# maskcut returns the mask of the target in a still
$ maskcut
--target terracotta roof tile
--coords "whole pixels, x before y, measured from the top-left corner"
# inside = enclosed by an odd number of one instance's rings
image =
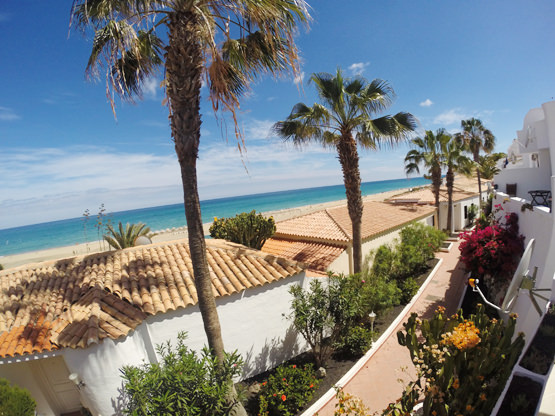
[[[345,229],[341,228],[330,216],[327,209],[277,223],[275,236],[285,237],[289,236],[302,237],[313,239],[322,239],[340,242],[348,242],[350,239]]]
[[[314,243],[318,242],[326,244],[346,245],[352,238],[352,226],[346,205],[343,205],[277,223],[274,238],[295,240]],[[424,206],[400,206],[382,202],[366,201],[364,205],[362,224],[362,238],[367,239],[433,213],[436,208]]]
[[[321,243],[312,243],[304,241],[298,241],[274,237],[267,240],[261,250],[275,255],[291,259],[306,264],[310,271],[326,272],[331,263],[338,258],[341,253],[345,250],[345,247]]]
[[[83,348],[107,338],[115,339],[127,335],[148,316],[181,308],[197,303],[197,298],[188,246],[180,241],[129,249],[8,269],[0,272],[0,358],[49,351],[64,347]],[[302,269],[299,264],[240,246],[234,246],[207,241],[207,254],[214,296],[224,296],[300,273]]]

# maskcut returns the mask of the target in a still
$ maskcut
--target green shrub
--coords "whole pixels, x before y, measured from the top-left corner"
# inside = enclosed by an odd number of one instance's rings
[[[228,415],[233,404],[227,403],[233,386],[232,379],[239,374],[243,365],[240,358],[237,354],[226,354],[225,360],[220,369],[216,360],[206,348],[199,357],[196,352],[188,349],[185,345],[186,334],[181,331],[178,335],[178,341],[175,349],[168,343],[156,346],[161,359],[159,364],[146,363],[140,366],[125,366],[121,370],[124,381],[124,393],[127,404],[123,414],[138,416],[145,416],[149,415],[166,416],[181,414],[205,416],[222,415]]]
[[[358,326],[349,327],[344,336],[336,343],[335,348],[341,350],[347,354],[353,356],[360,356],[365,354],[370,348],[372,344],[372,333],[370,329],[368,329],[362,325],[356,325]]]
[[[372,311],[379,314],[387,310],[400,304],[402,293],[396,281],[390,280],[387,276],[373,275],[370,273],[364,272],[362,280],[362,285],[359,292],[362,298],[363,310],[362,315],[366,316]]]
[[[409,303],[420,288],[420,284],[416,280],[412,278],[408,278],[401,283],[401,303],[405,304]]]
[[[36,403],[28,391],[17,386],[12,386],[8,380],[0,378],[0,415],[21,416],[33,416],[35,413]]]
[[[299,285],[292,286],[289,291],[293,297],[291,306],[292,312],[290,317],[297,332],[301,334],[311,348],[314,359],[317,367],[322,366],[332,353],[330,341],[326,339],[335,328],[335,323],[334,318],[331,312],[330,303],[329,286],[325,287],[319,280],[314,279],[310,281],[309,287],[306,291]]]
[[[259,415],[264,416],[290,416],[294,415],[306,404],[312,399],[314,392],[317,388],[320,380],[316,378],[312,365],[309,364],[300,369],[295,365],[286,365],[278,367],[275,372],[269,376],[268,380],[262,383],[259,395]]]
[[[439,250],[446,237],[445,233],[430,226],[425,225],[421,223],[412,223],[401,230],[399,239],[393,246],[383,245],[378,248],[374,254],[374,258],[371,273],[374,275],[386,276],[391,279],[401,282],[408,278],[413,277],[423,272],[427,267],[427,261],[434,257],[434,253]]]
[[[265,241],[275,233],[276,229],[275,222],[273,217],[266,218],[261,214],[257,214],[254,210],[249,213],[242,213],[237,215],[233,218],[220,218],[214,217],[214,221],[209,230],[211,238],[218,238],[241,244],[254,249],[259,249],[264,245]]]

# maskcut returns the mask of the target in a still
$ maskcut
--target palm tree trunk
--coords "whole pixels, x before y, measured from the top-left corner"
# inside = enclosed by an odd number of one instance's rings
[[[479,149],[473,153],[473,157],[474,161],[477,165],[477,170],[476,168],[478,182],[479,200],[479,214],[482,210],[482,195],[481,182],[481,178],[479,166]]]
[[[446,174],[446,184],[448,195],[448,206],[447,223],[447,227],[450,234],[454,231],[453,228],[453,195],[454,179],[454,175],[453,171],[450,166]]]
[[[362,266],[362,247],[361,224],[362,220],[363,206],[360,187],[361,183],[359,168],[359,158],[356,144],[350,132],[343,134],[337,146],[338,154],[343,174],[349,215],[352,223],[353,253],[353,273],[360,273]]]
[[[439,197],[441,184],[442,180],[441,175],[441,168],[434,168],[432,172],[432,189],[434,196],[434,203],[436,208],[439,208]]]
[[[201,75],[204,62],[201,47],[197,40],[198,36],[198,16],[191,12],[170,14],[169,33],[169,41],[166,53],[166,65],[167,93],[170,104],[170,120],[172,136],[175,143],[175,148],[181,170],[189,245],[199,306],[209,347],[221,366],[224,361],[224,345],[208,266],[198,190],[196,164],[199,146],[201,121],[200,114],[200,101]],[[246,412],[241,403],[237,401],[237,394],[232,383],[227,401],[232,408],[232,415],[246,416]]]

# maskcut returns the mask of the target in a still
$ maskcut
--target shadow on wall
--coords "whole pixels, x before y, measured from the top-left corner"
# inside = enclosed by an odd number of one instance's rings
[[[124,389],[124,383],[123,380],[121,385],[118,389],[118,396],[115,398],[111,398],[112,407],[114,410],[114,415],[123,415],[125,410],[128,406],[129,399],[128,398],[125,394]]]
[[[261,373],[267,370],[276,367],[285,361],[300,354],[301,353],[299,345],[297,341],[297,334],[292,325],[287,330],[283,339],[279,336],[266,341],[258,356],[253,356],[253,346],[243,358],[245,362],[243,370],[243,378],[247,378]]]

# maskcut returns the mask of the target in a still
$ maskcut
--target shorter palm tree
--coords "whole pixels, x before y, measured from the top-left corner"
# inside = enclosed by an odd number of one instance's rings
[[[449,139],[441,142],[442,164],[446,169],[446,184],[448,196],[447,230],[450,232],[454,231],[453,216],[453,191],[454,187],[455,173],[460,173],[469,176],[471,175],[474,169],[474,162],[464,154],[465,150],[464,146],[459,142],[455,140],[449,135],[447,135]]]
[[[461,121],[462,132],[455,135],[457,141],[465,146],[465,150],[471,154],[474,162],[479,165],[480,152],[483,151],[488,154],[492,152],[495,146],[495,138],[492,132],[484,126],[481,120],[474,118]],[[481,205],[482,198],[481,181],[481,173],[479,169],[477,171],[478,185],[478,189],[480,197],[480,207]]]
[[[117,250],[135,246],[137,239],[142,236],[151,237],[152,235],[149,227],[142,223],[132,224],[127,223],[124,230],[122,223],[119,222],[117,231],[111,224],[106,225],[109,235],[103,235],[104,240],[113,248]]]
[[[452,138],[444,129],[438,129],[435,134],[430,130],[426,130],[425,135],[421,137],[417,137],[411,140],[412,148],[407,154],[405,158],[405,170],[407,174],[415,173],[420,173],[420,166],[422,165],[429,171],[427,176],[432,182],[432,191],[434,195],[436,209],[439,205],[439,194],[442,181],[442,146]]]
[[[493,153],[495,154],[480,156],[477,169],[478,169],[482,178],[488,180],[492,180],[494,176],[500,172],[500,168],[497,166],[497,162],[501,159],[507,158],[505,153]]]

